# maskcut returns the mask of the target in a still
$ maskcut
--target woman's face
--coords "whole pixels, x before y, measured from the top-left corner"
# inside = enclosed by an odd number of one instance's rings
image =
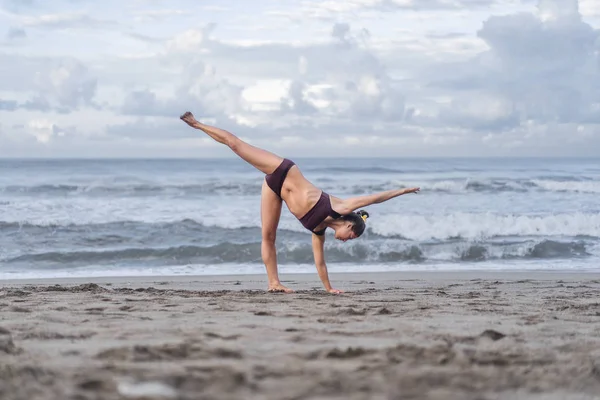
[[[353,232],[352,227],[353,229],[353,224],[351,223],[347,223],[340,227],[335,231],[335,239],[340,240],[344,242],[348,240],[356,239],[357,237],[355,233]]]

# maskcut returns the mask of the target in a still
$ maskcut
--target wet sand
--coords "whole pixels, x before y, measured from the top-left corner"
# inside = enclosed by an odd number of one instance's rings
[[[411,399],[460,400],[525,399],[600,399],[600,275],[594,274],[457,272],[435,273],[332,274],[333,287],[349,291],[341,296],[324,293],[316,275],[288,275],[284,283],[299,291],[293,294],[266,294],[264,276],[110,278],[27,281],[0,281],[0,400],[75,399]]]

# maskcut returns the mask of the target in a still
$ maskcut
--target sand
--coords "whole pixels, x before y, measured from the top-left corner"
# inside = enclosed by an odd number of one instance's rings
[[[331,274],[335,287],[349,291],[341,296],[324,293],[316,275],[288,275],[284,283],[299,291],[293,294],[266,294],[264,276],[110,278],[28,281],[0,281],[0,400],[72,399],[437,399],[443,400],[540,399],[600,399],[600,275],[589,274],[528,272],[524,273],[424,273]]]

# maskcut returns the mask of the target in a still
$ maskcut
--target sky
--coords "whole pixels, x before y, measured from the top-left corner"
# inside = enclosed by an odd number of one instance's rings
[[[231,155],[229,150],[178,119],[187,110],[202,121],[228,130],[250,143],[287,157],[585,156],[600,156],[600,0],[109,0],[0,0],[0,157],[218,157]]]

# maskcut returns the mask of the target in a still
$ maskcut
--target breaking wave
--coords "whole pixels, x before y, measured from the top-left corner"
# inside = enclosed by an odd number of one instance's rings
[[[465,243],[417,244],[394,242],[379,242],[364,244],[331,244],[327,250],[327,258],[329,262],[378,263],[441,261],[474,262],[492,260],[531,259],[557,259],[590,256],[587,245],[583,240],[562,242],[550,240],[528,241],[516,243]],[[2,260],[6,264],[36,263],[38,265],[56,264],[62,268],[67,264],[84,265],[112,265],[123,263],[130,265],[172,265],[230,263],[261,263],[260,242],[244,243],[231,243],[227,242],[209,246],[188,245],[159,248],[133,248],[73,251],[51,251],[27,254]],[[312,263],[313,255],[310,243],[305,244],[285,244],[278,246],[278,261],[282,264]]]
[[[383,218],[373,218],[368,225],[366,238],[379,238],[404,239],[416,241],[461,239],[468,240],[483,240],[498,237],[585,237],[600,238],[600,213],[571,213],[551,215],[502,215],[490,213],[452,213],[440,215],[415,215],[395,214],[387,215]],[[237,218],[224,214],[218,214],[213,217],[198,221],[194,219],[177,220],[165,222],[154,222],[152,218],[143,217],[139,220],[123,221],[111,221],[98,224],[93,218],[89,221],[79,218],[54,220],[49,219],[43,223],[24,221],[0,221],[0,232],[31,231],[37,234],[50,233],[55,234],[59,231],[85,232],[106,231],[113,231],[118,234],[128,235],[134,232],[155,232],[166,239],[175,231],[182,235],[194,235],[202,232],[212,235],[219,232],[225,235],[236,235],[242,230],[247,230],[247,234],[260,236],[260,218],[256,218],[242,222]],[[296,221],[290,220],[280,224],[280,232],[291,234],[310,234]]]
[[[466,193],[498,193],[509,192],[524,193],[533,191],[542,192],[600,194],[600,181],[594,180],[573,179],[569,180],[551,179],[478,179],[417,180],[413,181],[389,180],[374,182],[337,182],[328,178],[314,181],[326,191],[352,195],[357,195],[387,190],[391,188],[419,186],[423,192],[429,191],[439,193],[459,194]],[[242,181],[228,181],[179,184],[133,183],[71,184],[66,183],[34,185],[16,185],[0,186],[0,193],[12,195],[88,196],[149,196],[166,195],[189,196],[214,196],[229,195],[233,196],[260,195],[262,178]]]

